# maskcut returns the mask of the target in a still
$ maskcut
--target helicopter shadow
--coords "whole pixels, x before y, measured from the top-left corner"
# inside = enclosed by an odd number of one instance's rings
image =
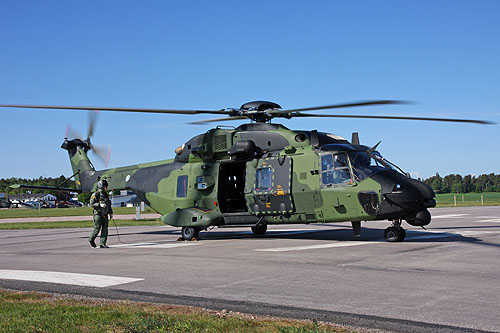
[[[391,244],[384,241],[384,229],[377,228],[363,227],[361,236],[355,237],[350,226],[346,225],[318,224],[315,229],[278,229],[278,226],[270,227],[265,235],[254,235],[250,229],[249,231],[220,228],[216,228],[206,231],[201,231],[198,241],[229,240],[234,240],[243,239],[261,241],[273,239],[308,240],[343,242],[365,242],[370,243],[377,242]],[[449,227],[433,228],[429,230],[406,230],[407,235],[404,241],[406,243],[422,244],[431,242],[434,243],[465,243],[496,247],[500,247],[500,244],[488,242],[474,235],[464,235],[459,232],[444,231],[451,229],[483,229],[494,228],[497,226],[472,226],[468,227]],[[134,234],[151,235],[180,236],[180,229],[164,230],[125,233],[120,235]]]
[[[275,239],[315,240],[323,241],[350,242],[371,243],[376,242],[391,244],[385,241],[383,229],[363,227],[361,236],[357,237],[354,236],[351,228],[347,226],[341,229],[298,230],[294,231],[277,231],[269,230],[264,236],[256,236],[249,232],[242,235],[235,235],[230,232],[224,232],[215,236],[207,235],[201,240],[222,239],[254,239],[258,240]],[[406,243],[424,244],[425,243],[465,243],[495,247],[500,248],[500,244],[486,241],[476,235],[465,235],[456,232],[438,231],[430,230],[406,230],[407,235],[404,241]]]

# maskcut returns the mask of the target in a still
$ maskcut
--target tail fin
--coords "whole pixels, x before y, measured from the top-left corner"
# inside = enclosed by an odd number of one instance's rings
[[[87,192],[91,190],[97,177],[95,174],[95,169],[88,157],[87,153],[90,149],[90,143],[84,140],[78,139],[69,140],[65,139],[64,143],[62,144],[61,148],[68,151],[73,172],[75,175],[75,181],[78,189],[82,190],[83,192]]]

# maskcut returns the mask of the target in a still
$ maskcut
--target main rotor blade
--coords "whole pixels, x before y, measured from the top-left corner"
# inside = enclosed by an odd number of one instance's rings
[[[74,110],[83,110],[106,111],[135,112],[152,113],[182,114],[217,114],[226,115],[231,112],[224,110],[190,110],[168,109],[142,108],[111,107],[80,106],[64,106],[42,105],[0,105],[0,107],[19,108],[51,109]]]
[[[89,139],[93,136],[95,125],[96,124],[98,111],[89,111],[89,116],[88,114],[89,120],[88,132],[87,139]]]
[[[231,117],[219,118],[205,120],[201,120],[197,121],[189,122],[189,124],[195,124],[197,125],[205,123],[214,122],[224,121],[239,120],[248,119],[248,117],[246,116],[235,116]]]
[[[429,121],[452,122],[468,123],[485,124],[496,124],[495,122],[480,120],[461,119],[445,118],[418,117],[393,116],[388,116],[366,115],[335,115],[313,114],[303,114],[298,112],[296,113],[291,113],[291,117],[319,117],[342,118],[346,118],[369,119],[384,119],[407,120],[418,120]]]
[[[363,101],[344,104],[338,104],[322,106],[302,108],[284,110],[276,111],[270,111],[271,114],[292,112],[305,111],[319,110],[328,109],[343,108],[354,107],[367,106],[376,105],[399,104],[412,104],[408,101],[396,100],[374,100],[372,101]]]

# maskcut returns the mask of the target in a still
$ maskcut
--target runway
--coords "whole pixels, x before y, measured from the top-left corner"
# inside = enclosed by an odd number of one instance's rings
[[[500,207],[432,208],[433,220],[427,230],[403,224],[407,231],[407,239],[401,243],[388,243],[383,240],[383,230],[390,225],[388,221],[363,223],[362,237],[354,239],[349,223],[270,226],[265,237],[254,237],[248,228],[216,229],[202,234],[202,240],[195,242],[177,242],[179,229],[168,227],[122,227],[118,229],[120,241],[113,225],[110,225],[109,249],[92,249],[86,240],[91,229],[11,230],[0,233],[0,286],[7,288],[81,294],[90,296],[184,304],[252,313],[335,321],[347,324],[412,332],[472,331],[477,330],[500,332]],[[72,283],[72,279],[85,282],[88,274],[88,280],[113,278],[105,287]],[[37,280],[36,276],[44,276],[43,280]],[[60,274],[66,282],[57,279]]]

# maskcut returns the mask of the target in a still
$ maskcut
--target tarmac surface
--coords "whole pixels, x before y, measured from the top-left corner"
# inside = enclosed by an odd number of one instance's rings
[[[500,331],[500,207],[432,208],[433,220],[427,230],[403,224],[407,231],[407,239],[401,243],[388,243],[383,240],[383,229],[389,226],[389,221],[365,222],[360,239],[353,237],[350,223],[269,226],[266,236],[254,237],[249,228],[215,229],[201,234],[202,240],[192,242],[177,242],[181,230],[167,226],[139,227],[120,227],[118,236],[115,227],[110,223],[109,249],[92,249],[87,242],[90,229],[46,229],[1,231],[0,236],[0,287],[12,289],[45,291],[107,298],[189,305],[255,314],[321,320],[357,326],[386,329],[392,331],[421,332]]]

